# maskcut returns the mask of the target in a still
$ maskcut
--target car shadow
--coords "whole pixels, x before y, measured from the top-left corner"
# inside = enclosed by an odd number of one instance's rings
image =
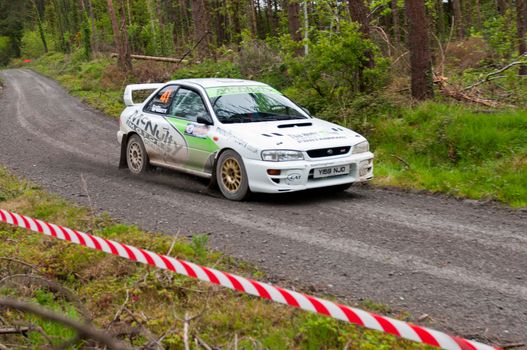
[[[211,187],[208,179],[185,173],[162,168],[154,168],[153,170],[140,176],[126,175],[126,178],[134,182],[147,186],[148,184],[162,187],[167,190],[174,190],[222,199],[228,204],[229,200],[225,199],[217,187]],[[285,206],[298,205],[305,205],[330,201],[341,200],[359,200],[365,198],[363,194],[355,192],[354,188],[358,187],[363,188],[367,186],[360,184],[345,190],[337,190],[330,187],[285,193],[268,194],[264,193],[252,193],[245,202],[250,203],[268,205],[281,205]]]

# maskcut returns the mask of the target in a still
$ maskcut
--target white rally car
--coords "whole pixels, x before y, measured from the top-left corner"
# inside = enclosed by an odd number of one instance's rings
[[[231,200],[242,200],[251,192],[279,193],[331,186],[338,189],[345,189],[354,183],[372,179],[373,155],[365,138],[353,131],[332,123],[311,117],[308,112],[268,85],[254,81],[230,79],[186,79],[172,81],[162,84],[139,84],[126,86],[124,97],[126,107],[121,115],[118,140],[121,144],[121,167],[128,167],[133,174],[144,173],[151,165],[169,168],[208,178],[215,182],[224,196]],[[134,103],[132,97],[134,90],[155,90],[143,103]]]

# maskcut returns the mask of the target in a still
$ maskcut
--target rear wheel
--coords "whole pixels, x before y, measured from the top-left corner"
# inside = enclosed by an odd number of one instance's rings
[[[235,201],[241,201],[247,198],[250,193],[248,183],[247,174],[241,156],[232,150],[227,150],[220,155],[216,165],[216,181],[221,192],[227,199]]]
[[[134,134],[128,140],[126,152],[126,157],[127,165],[129,169],[132,174],[137,175],[144,173],[151,168],[150,167],[149,158],[143,143],[139,136]]]

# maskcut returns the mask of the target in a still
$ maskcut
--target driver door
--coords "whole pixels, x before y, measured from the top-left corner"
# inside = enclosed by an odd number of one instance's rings
[[[173,99],[167,119],[184,137],[187,144],[189,153],[187,161],[183,164],[179,163],[177,159],[168,159],[168,161],[180,166],[193,170],[210,173],[212,169],[214,153],[219,149],[210,137],[213,122],[211,117],[199,92],[186,87],[180,87],[177,91]]]

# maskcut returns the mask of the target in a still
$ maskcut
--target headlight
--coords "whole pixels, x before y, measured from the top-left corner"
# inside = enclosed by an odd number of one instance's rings
[[[352,154],[355,154],[367,152],[369,151],[369,145],[368,141],[363,141],[354,146],[353,145]]]
[[[267,161],[277,162],[288,161],[295,161],[304,159],[303,153],[299,151],[289,150],[265,150],[261,152],[262,160]]]

